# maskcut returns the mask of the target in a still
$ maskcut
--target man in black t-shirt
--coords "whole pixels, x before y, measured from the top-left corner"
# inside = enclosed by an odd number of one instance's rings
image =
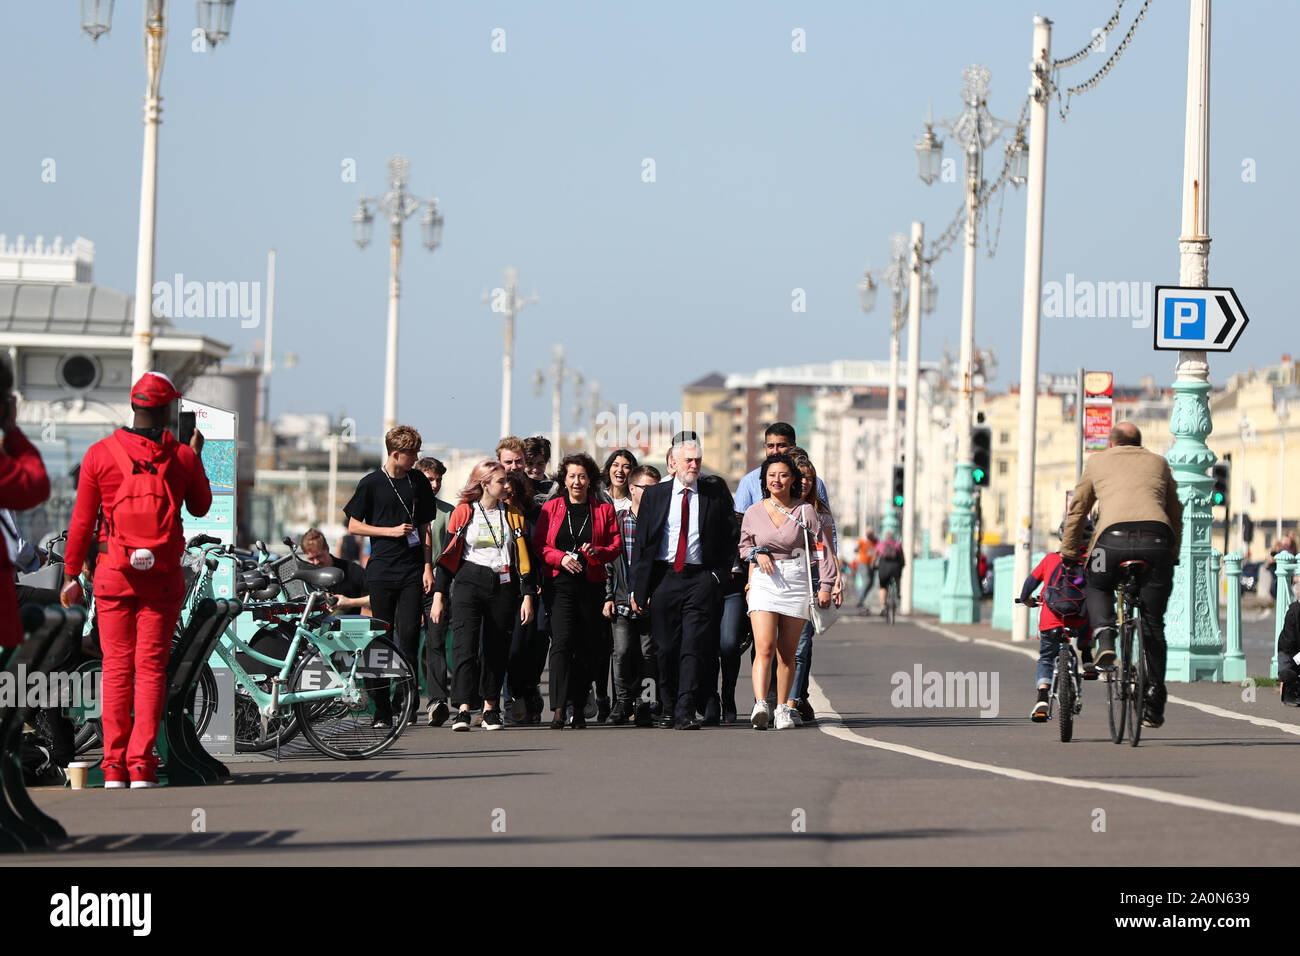
[[[434,577],[428,525],[436,514],[435,495],[426,477],[414,467],[422,445],[421,436],[413,427],[398,425],[385,435],[387,458],[380,469],[363,477],[345,508],[348,533],[369,536],[372,544],[365,574],[373,617],[391,623],[394,642],[414,667],[418,666],[418,646],[423,595],[432,589]],[[389,726],[391,718],[383,701],[376,695],[375,727]],[[418,686],[412,692],[412,720],[418,712],[419,695]]]
[[[363,609],[370,609],[370,600],[364,570],[359,563],[335,556],[330,553],[326,539],[320,531],[313,528],[304,534],[300,542],[300,549],[304,559],[317,567],[335,567],[343,571],[344,576],[339,585],[331,589],[333,597],[331,607],[337,610],[358,613]]]

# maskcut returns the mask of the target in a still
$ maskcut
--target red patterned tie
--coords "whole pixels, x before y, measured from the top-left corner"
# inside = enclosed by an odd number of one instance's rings
[[[673,571],[680,572],[684,569],[689,525],[689,488],[683,491],[679,539],[673,565]]]

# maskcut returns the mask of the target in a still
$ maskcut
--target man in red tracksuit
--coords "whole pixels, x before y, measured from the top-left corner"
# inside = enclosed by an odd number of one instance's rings
[[[181,397],[167,376],[150,371],[132,387],[133,427],[121,429],[90,447],[84,459],[67,542],[63,604],[80,603],[83,597],[78,580],[90,547],[99,549],[93,580],[103,661],[104,788],[143,788],[156,786],[157,755],[153,751],[166,693],[166,667],[185,586],[179,559],[185,548],[178,507],[182,501],[194,516],[206,515],[212,500],[209,483],[199,455],[204,437],[196,430],[188,446],[179,444],[165,426],[175,419],[175,402]],[[129,461],[138,475],[142,470],[162,476],[177,515],[158,554],[136,551],[128,556],[110,534],[118,492],[126,478],[120,461]],[[105,520],[99,522],[98,541],[91,540],[102,505]],[[126,452],[124,459],[109,443]]]
[[[0,507],[18,511],[35,507],[49,498],[50,484],[40,455],[16,426],[16,398],[12,395],[13,373],[7,361],[0,358],[0,427],[4,433],[3,443],[0,447]],[[0,542],[0,647],[15,647],[23,642],[23,630],[19,617],[13,564],[6,546]]]

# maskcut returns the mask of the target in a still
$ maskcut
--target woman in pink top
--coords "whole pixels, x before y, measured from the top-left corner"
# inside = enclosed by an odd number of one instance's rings
[[[792,696],[798,640],[809,613],[810,582],[804,555],[809,534],[815,545],[823,533],[817,509],[801,501],[803,476],[789,455],[770,455],[761,465],[760,478],[764,498],[749,508],[743,516],[740,544],[740,559],[750,562],[748,601],[756,655],[751,672],[755,701],[750,723],[757,730],[772,724],[776,729],[788,729],[801,724]],[[820,576],[818,606],[829,607],[838,569],[829,549],[822,549],[817,557]],[[778,658],[777,681],[779,702],[774,721],[766,700],[774,649]]]

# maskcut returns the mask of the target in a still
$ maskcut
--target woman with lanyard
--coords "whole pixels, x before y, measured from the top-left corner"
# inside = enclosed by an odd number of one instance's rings
[[[536,587],[522,511],[505,503],[505,470],[497,459],[487,459],[475,467],[448,522],[449,542],[438,561],[430,619],[437,625],[444,621],[449,590],[453,645],[452,705],[458,709],[452,724],[452,731],[469,731],[471,724],[470,703],[477,694],[484,702],[482,729],[495,731],[503,726],[500,698],[516,616],[525,626],[533,618]]]
[[[566,704],[575,703],[573,729],[585,728],[583,708],[591,678],[594,644],[605,627],[602,612],[605,591],[606,565],[618,557],[622,540],[616,526],[613,506],[596,498],[599,476],[595,461],[587,454],[573,454],[564,458],[555,479],[562,484],[564,492],[544,503],[532,540],[554,582],[554,602],[551,611],[552,644],[550,656],[551,704],[555,712],[551,729],[562,729]]]
[[[810,538],[814,545],[822,539],[822,524],[815,508],[802,501],[803,477],[789,454],[767,456],[759,470],[763,497],[744,512],[740,541],[740,558],[752,562],[749,576],[748,605],[756,655],[751,671],[755,702],[750,721],[754,729],[764,729],[774,722],[766,699],[774,648],[777,655],[778,704],[774,723],[775,729],[788,729],[801,724],[793,697],[795,655],[801,631],[809,615],[811,584],[804,555]],[[818,606],[829,607],[837,570],[829,548],[816,548],[820,576]]]

